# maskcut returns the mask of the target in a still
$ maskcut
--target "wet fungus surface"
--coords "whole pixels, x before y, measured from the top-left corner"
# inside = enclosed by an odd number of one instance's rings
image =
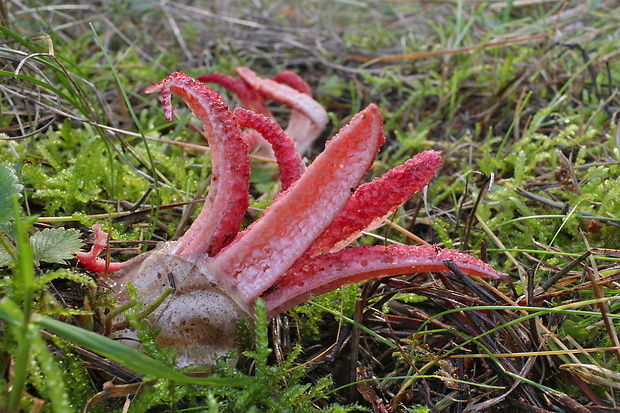
[[[237,68],[238,79],[220,75],[206,76],[200,80],[217,82],[236,92],[248,109],[231,110],[217,93],[200,81],[178,72],[149,87],[147,93],[159,92],[167,119],[173,118],[172,95],[179,95],[203,124],[211,154],[213,179],[204,207],[192,225],[182,237],[123,263],[110,263],[98,257],[108,241],[100,226],[94,227],[96,239],[92,251],[77,255],[83,265],[92,271],[106,273],[117,283],[116,293],[122,300],[127,284],[133,284],[145,306],[153,302],[171,287],[173,291],[149,317],[153,328],[160,331],[158,345],[177,349],[177,366],[213,364],[216,359],[238,348],[237,329],[239,320],[251,314],[254,301],[259,297],[265,300],[269,315],[274,316],[316,296],[343,286],[376,278],[428,271],[449,271],[444,262],[451,261],[466,274],[497,279],[502,275],[483,262],[469,255],[433,246],[348,246],[366,231],[376,228],[382,220],[428,183],[441,164],[440,152],[425,151],[369,183],[360,185],[384,141],[381,114],[376,105],[370,105],[359,113],[328,142],[324,151],[305,169],[298,151],[321,132],[327,121],[325,111],[290,73],[263,80],[248,68]],[[250,171],[248,129],[254,128],[273,149],[283,183],[283,191],[265,211],[263,216],[240,233],[241,220],[249,204],[248,184]],[[286,133],[271,119],[263,101],[269,97],[294,109]],[[136,336],[130,329],[119,329],[112,334],[118,338]]]

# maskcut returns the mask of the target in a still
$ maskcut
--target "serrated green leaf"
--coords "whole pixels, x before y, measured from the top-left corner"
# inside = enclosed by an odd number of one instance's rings
[[[97,285],[93,278],[85,273],[73,271],[66,268],[63,268],[52,271],[48,271],[44,274],[36,278],[37,288],[43,288],[48,283],[60,279],[72,281],[79,284],[93,288],[95,288]]]
[[[73,258],[74,254],[82,247],[82,242],[78,231],[71,229],[67,230],[63,228],[53,228],[51,229],[45,229],[34,234],[30,240],[34,253],[34,258],[39,261],[44,261],[54,263],[64,263],[65,260]]]
[[[23,188],[13,170],[3,165],[0,165],[0,223],[8,222],[13,216],[13,208],[12,199],[14,195],[19,196],[21,191]]]

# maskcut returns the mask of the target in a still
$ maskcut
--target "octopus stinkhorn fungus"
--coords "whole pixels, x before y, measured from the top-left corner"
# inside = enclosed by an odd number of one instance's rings
[[[427,184],[441,163],[440,154],[434,151],[425,151],[370,183],[358,185],[371,166],[384,140],[380,110],[372,104],[359,113],[328,142],[324,150],[306,170],[294,145],[278,125],[266,116],[243,109],[230,110],[218,94],[199,81],[178,72],[147,88],[146,93],[160,92],[166,117],[170,120],[173,114],[172,93],[180,96],[204,126],[212,157],[212,183],[203,208],[193,224],[182,237],[123,263],[107,262],[98,256],[106,244],[107,234],[95,225],[95,242],[90,252],[79,253],[78,258],[85,267],[96,272],[117,273],[109,277],[117,282],[117,293],[122,297],[127,283],[132,283],[144,303],[148,304],[160,297],[166,288],[173,291],[149,317],[154,328],[160,331],[158,344],[177,349],[177,366],[210,365],[218,358],[236,349],[238,320],[251,314],[254,301],[259,297],[264,299],[271,317],[315,296],[342,286],[376,278],[428,271],[447,271],[444,261],[451,260],[466,274],[497,279],[501,274],[483,262],[469,255],[433,246],[361,246],[344,248],[366,231],[374,228],[412,195]],[[259,132],[272,144],[285,188],[260,218],[241,233],[239,228],[248,204],[249,158],[241,127],[251,127]],[[130,328],[113,333],[118,339],[132,334]]]

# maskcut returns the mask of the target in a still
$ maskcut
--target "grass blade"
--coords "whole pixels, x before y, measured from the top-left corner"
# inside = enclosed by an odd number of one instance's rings
[[[162,362],[151,358],[140,352],[101,335],[45,316],[37,315],[36,319],[40,326],[55,334],[73,342],[87,349],[121,364],[137,373],[182,383],[201,385],[211,385],[244,386],[252,383],[254,379],[250,377],[231,378],[199,377],[189,377],[169,367]]]

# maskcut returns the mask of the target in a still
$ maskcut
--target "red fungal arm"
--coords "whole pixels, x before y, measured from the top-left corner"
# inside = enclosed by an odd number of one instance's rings
[[[92,228],[94,233],[95,239],[89,252],[77,252],[76,255],[82,265],[89,270],[96,272],[105,272],[109,273],[118,271],[123,267],[125,263],[115,262],[110,262],[98,257],[99,254],[106,248],[108,241],[108,234],[102,230],[102,224],[95,224]]]
[[[223,74],[217,73],[213,73],[198,77],[197,80],[206,83],[214,83],[223,87],[227,90],[235,94],[239,99],[244,107],[254,112],[259,113],[268,117],[272,117],[271,113],[266,104],[264,97],[261,95],[248,84],[242,80]]]
[[[166,116],[170,121],[172,114],[171,94],[175,94],[183,99],[196,117],[203,122],[203,126],[210,148],[212,168],[211,186],[204,207],[195,221],[189,229],[177,242],[175,252],[180,255],[196,252],[206,252],[211,255],[217,254],[237,234],[244,214],[249,204],[248,197],[250,169],[250,162],[247,152],[247,145],[241,137],[240,129],[230,110],[218,94],[202,83],[180,72],[176,72],[147,88],[146,93],[160,92]]]
[[[380,111],[375,105],[371,105],[357,115],[330,142],[297,182],[268,208],[263,217],[257,221],[236,240],[211,261],[213,271],[219,270],[228,273],[245,299],[251,302],[274,283],[304,252],[332,221],[349,199],[352,189],[356,186],[372,164],[380,146],[384,141]]]
[[[295,143],[288,137],[279,125],[270,119],[264,116],[242,108],[236,108],[233,112],[241,126],[251,128],[259,132],[270,144],[279,167],[283,191],[300,178],[304,171],[305,167],[301,158],[295,147]]]
[[[312,95],[311,89],[309,84],[301,77],[297,74],[291,71],[286,70],[279,73],[272,78],[275,81],[279,83],[285,84],[296,90],[301,93],[308,95]]]
[[[241,134],[242,138],[246,144],[248,148],[248,152],[252,153],[256,147],[267,147],[268,144],[261,134],[257,131],[253,129],[242,129]],[[266,154],[266,156],[270,154]]]
[[[206,83],[215,83],[223,87],[237,96],[244,107],[256,113],[258,113],[270,118],[274,118],[273,117],[266,103],[265,98],[244,81],[230,76],[218,73],[214,73],[198,77],[197,80]],[[253,131],[243,131],[242,137],[248,146],[248,152],[254,151],[257,147],[261,148],[256,152],[264,156],[270,156],[273,154],[268,150],[269,146],[260,134]]]
[[[449,271],[443,262],[451,259],[465,274],[491,278],[500,278],[504,276],[485,263],[469,255],[448,249],[441,249],[435,246],[394,246],[363,246],[346,249],[338,252],[300,261],[296,264],[268,291],[261,297],[266,301],[269,315],[274,316],[314,297],[344,286],[377,278],[430,271],[437,272]]]
[[[326,230],[305,253],[310,257],[342,249],[359,237],[363,231],[368,231],[377,227],[382,221],[384,217],[388,216],[414,194],[422,189],[431,179],[441,164],[440,153],[435,151],[426,151],[417,155],[403,164],[392,169],[382,176],[359,187],[347,203],[345,207]]]

